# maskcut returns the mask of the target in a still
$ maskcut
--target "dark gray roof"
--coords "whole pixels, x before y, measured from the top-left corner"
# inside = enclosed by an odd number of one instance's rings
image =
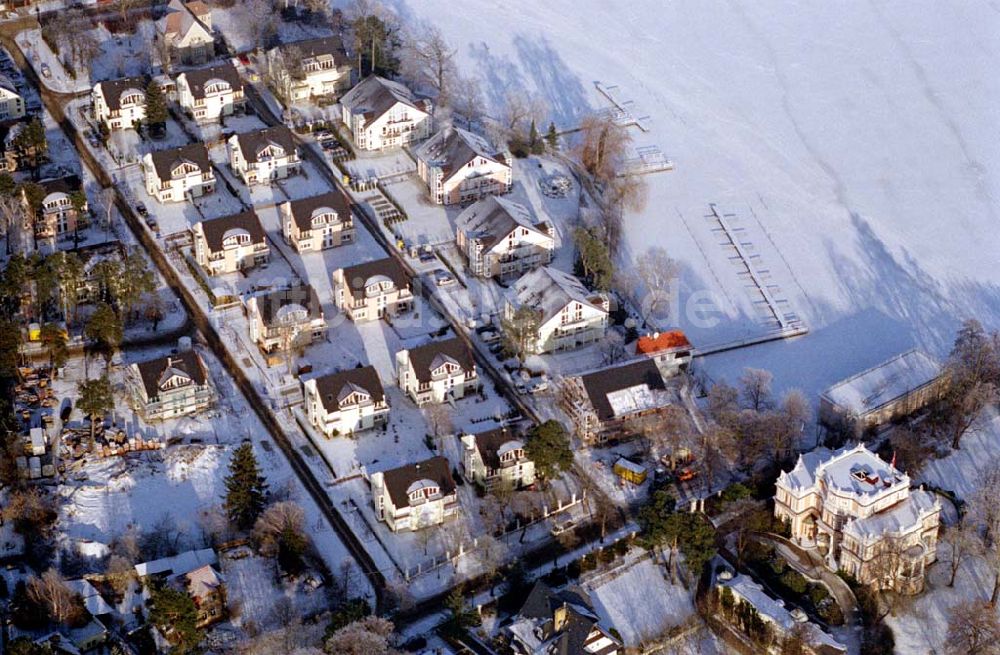
[[[243,83],[238,71],[231,62],[227,61],[221,64],[205,68],[188,70],[183,73],[192,94],[196,98],[204,98],[204,87],[211,79],[220,79],[229,83],[235,91],[243,89]]]
[[[221,250],[224,237],[229,230],[245,230],[249,233],[252,243],[264,243],[266,237],[264,229],[257,216],[251,209],[237,214],[202,221],[201,225],[209,250],[215,252]]]
[[[296,304],[301,306],[307,310],[310,319],[320,317],[322,313],[322,307],[316,292],[311,285],[299,285],[290,288],[273,291],[256,296],[256,304],[263,323],[268,326],[272,325],[275,315],[279,309],[289,305]]]
[[[351,63],[347,56],[342,39],[339,35],[332,35],[287,43],[280,46],[281,51],[296,49],[305,57],[316,57],[329,55],[334,58],[336,66],[348,65]]]
[[[338,412],[340,408],[338,399],[346,386],[357,386],[372,396],[373,401],[378,402],[384,398],[384,391],[376,370],[371,366],[349,369],[315,378],[316,388],[325,409],[329,412]]]
[[[120,97],[126,90],[135,89],[145,94],[145,90],[147,85],[145,78],[139,77],[129,77],[115,80],[107,80],[99,82],[104,101],[111,110],[116,110],[120,109]]]
[[[454,492],[456,487],[451,473],[449,461],[440,455],[417,463],[406,465],[398,468],[387,470],[383,472],[385,486],[396,508],[409,506],[409,499],[408,490],[413,483],[422,480],[429,480],[438,485],[442,495],[446,496]]]
[[[456,220],[458,226],[472,236],[479,238],[487,248],[504,239],[517,228],[521,227],[550,236],[548,223],[539,222],[528,207],[510,200],[491,195],[481,199],[462,211]]]
[[[190,377],[199,387],[206,383],[206,372],[199,356],[192,350],[182,352],[136,363],[148,400],[155,400],[159,395],[160,382],[164,380],[164,374],[173,369]]]
[[[410,288],[410,279],[400,264],[394,258],[389,257],[343,268],[343,279],[354,297],[359,298],[364,297],[365,283],[372,278],[378,276],[384,276],[393,281],[397,288]]]
[[[599,626],[599,620],[589,595],[578,586],[570,586],[560,591],[556,592],[542,581],[537,581],[519,612],[519,617],[537,620],[543,623],[546,640],[552,639],[551,645],[555,647],[553,655],[585,655],[588,638],[595,626]],[[555,632],[553,622],[554,611],[565,604],[567,610],[566,622],[560,631]]]
[[[652,359],[644,358],[636,361],[604,368],[581,375],[581,380],[591,403],[595,410],[599,419],[603,421],[612,419],[616,416],[608,399],[608,394],[645,383],[652,390],[664,390],[666,386],[661,373]]]
[[[291,214],[296,224],[300,230],[308,230],[312,229],[311,220],[313,212],[320,208],[328,208],[334,210],[341,221],[349,220],[351,216],[351,203],[344,193],[338,190],[319,195],[288,202]]]
[[[237,134],[237,142],[245,160],[251,163],[256,163],[260,152],[271,145],[276,145],[283,149],[288,156],[296,152],[296,144],[291,130],[282,124],[250,132]]]
[[[418,100],[407,87],[397,82],[373,75],[369,75],[346,94],[342,99],[341,104],[353,113],[362,113],[369,123],[379,118],[399,102],[426,112],[430,109],[426,100]]]
[[[173,168],[184,162],[189,162],[197,166],[203,173],[210,170],[212,166],[206,146],[202,143],[194,143],[179,147],[151,152],[150,156],[157,176],[160,180],[170,180]]]
[[[476,447],[486,467],[495,470],[501,467],[498,451],[504,444],[514,440],[523,441],[519,435],[505,427],[502,427],[474,434]]]
[[[453,126],[447,126],[417,148],[413,152],[417,158],[442,169],[444,179],[448,180],[475,158],[479,157],[509,166],[510,165],[503,151],[496,148],[483,137]]]
[[[43,180],[38,183],[45,191],[47,195],[54,193],[64,193],[68,195],[81,190],[82,188],[80,178],[76,174],[62,177]]]
[[[427,344],[409,349],[408,353],[413,370],[417,380],[424,382],[430,381],[432,370],[443,363],[447,359],[454,360],[465,371],[472,371],[475,366],[473,355],[465,343],[458,336],[445,340],[431,342]]]

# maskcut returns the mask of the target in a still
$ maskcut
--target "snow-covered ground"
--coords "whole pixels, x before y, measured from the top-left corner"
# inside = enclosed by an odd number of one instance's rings
[[[1000,153],[993,145],[1000,83],[992,73],[1000,56],[994,7],[980,0],[943,7],[929,0],[827,5],[735,2],[667,3],[651,0],[623,4],[573,1],[481,3],[458,13],[444,0],[397,0],[390,3],[407,21],[426,20],[440,27],[458,53],[465,73],[479,76],[489,103],[498,113],[507,93],[532,93],[544,100],[559,128],[574,127],[584,115],[609,106],[592,82],[615,85],[650,131],[631,130],[637,146],[657,145],[676,163],[675,171],[648,176],[650,192],[645,211],[626,217],[626,262],[653,245],[662,245],[683,264],[680,314],[669,319],[689,331],[697,346],[761,332],[756,313],[706,214],[711,202],[737,214],[743,242],[757,254],[772,283],[813,332],[803,339],[715,357],[705,364],[713,376],[734,378],[746,364],[773,369],[780,387],[800,386],[812,393],[915,342],[940,355],[961,318],[975,314],[991,327],[1000,324],[1000,273],[989,237],[998,215],[997,176]],[[700,291],[710,292],[720,309],[717,326],[700,326],[685,306]]]

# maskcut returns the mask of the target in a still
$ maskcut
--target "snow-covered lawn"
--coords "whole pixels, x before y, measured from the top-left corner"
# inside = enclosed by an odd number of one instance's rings
[[[966,432],[961,441],[961,447],[943,458],[929,460],[918,477],[919,480],[928,482],[938,487],[955,492],[960,498],[967,499],[976,491],[985,472],[1000,463],[1000,415],[995,408],[988,408],[974,428]]]
[[[41,37],[41,29],[30,29],[18,33],[15,38],[18,45],[44,85],[55,92],[76,94],[89,92],[91,86],[88,75],[79,75],[74,78],[67,72],[62,63],[61,58],[54,53]],[[47,66],[49,72],[47,76],[43,74],[43,66]]]
[[[671,628],[681,624],[695,613],[691,594],[683,586],[671,584],[664,568],[648,557],[638,561],[623,565],[624,571],[599,576],[594,580],[597,584],[585,583],[584,588],[589,591],[596,610],[602,619],[619,631],[626,647],[635,647],[655,639]]]

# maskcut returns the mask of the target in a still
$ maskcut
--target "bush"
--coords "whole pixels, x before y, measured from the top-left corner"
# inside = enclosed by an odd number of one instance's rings
[[[807,580],[800,574],[796,571],[789,569],[780,575],[779,580],[780,584],[793,593],[801,595],[805,593],[809,584]]]
[[[885,623],[880,623],[876,625],[865,629],[862,635],[862,641],[860,651],[861,655],[893,655],[895,645],[893,632]]]

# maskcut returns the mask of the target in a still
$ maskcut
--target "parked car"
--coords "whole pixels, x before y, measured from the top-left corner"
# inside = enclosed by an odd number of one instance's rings
[[[575,521],[571,519],[567,519],[567,520],[555,523],[551,529],[551,533],[553,536],[557,536],[567,531],[572,529],[575,525]]]
[[[443,269],[438,269],[434,271],[434,278],[437,285],[442,286],[448,286],[456,283],[456,279],[451,274],[451,273]]]
[[[138,214],[143,217],[148,217],[148,211],[146,207],[143,202],[139,202],[134,206]]]
[[[50,68],[47,63],[41,63],[41,70],[42,76],[46,78],[50,78],[52,74]]]

